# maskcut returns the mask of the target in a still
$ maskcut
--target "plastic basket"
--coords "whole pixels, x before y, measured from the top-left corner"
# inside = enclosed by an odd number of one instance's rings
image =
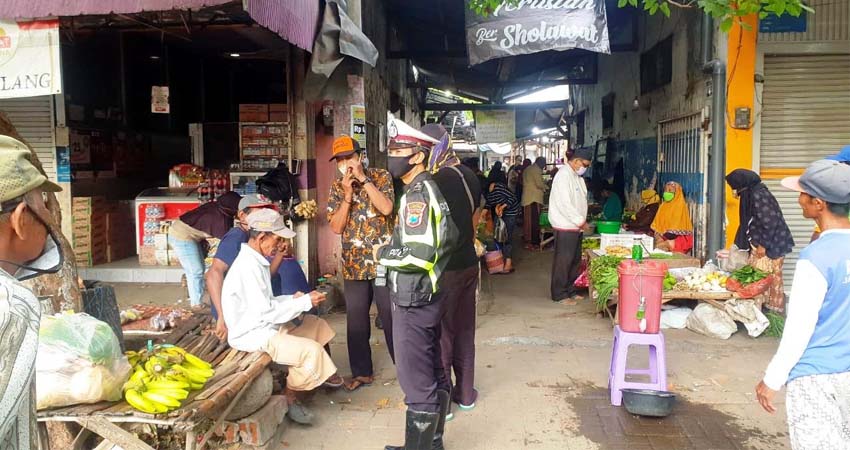
[[[596,221],[596,227],[597,231],[601,234],[617,234],[620,232],[621,222],[615,221]]]

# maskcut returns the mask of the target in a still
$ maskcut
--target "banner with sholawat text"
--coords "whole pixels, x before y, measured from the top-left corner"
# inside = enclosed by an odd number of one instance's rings
[[[610,53],[610,49],[605,4],[605,0],[521,0],[515,5],[502,3],[487,17],[480,16],[468,8],[470,0],[466,0],[466,38],[470,66],[475,65],[492,59],[551,50],[565,50],[577,48],[603,53]]]
[[[0,20],[0,98],[17,98],[58,94],[62,92],[61,68],[59,38],[59,20],[52,20],[18,22],[11,20]]]

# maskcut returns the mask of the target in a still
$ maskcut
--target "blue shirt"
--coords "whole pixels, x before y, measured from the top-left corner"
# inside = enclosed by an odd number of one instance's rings
[[[220,241],[215,257],[223,262],[229,267],[232,265],[238,254],[243,243],[247,243],[249,239],[249,233],[240,227],[236,226],[227,232]]]
[[[850,237],[847,233],[837,232],[827,232],[801,252],[800,259],[809,261],[814,265],[827,282],[827,288],[822,305],[819,311],[815,328],[803,354],[789,375],[789,380],[810,375],[850,372]]]

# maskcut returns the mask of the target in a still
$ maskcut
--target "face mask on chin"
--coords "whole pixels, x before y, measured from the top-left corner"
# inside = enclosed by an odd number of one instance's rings
[[[586,173],[587,169],[586,167],[582,166],[576,170],[576,172],[579,176],[583,176]]]
[[[60,245],[53,235],[48,233],[43,250],[39,257],[32,261],[22,265],[3,261],[18,266],[19,268],[14,275],[17,280],[22,281],[43,275],[58,272],[62,267],[64,260]]]

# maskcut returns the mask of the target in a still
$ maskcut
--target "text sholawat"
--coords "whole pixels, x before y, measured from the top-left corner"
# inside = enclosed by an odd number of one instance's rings
[[[488,29],[483,27],[476,30],[476,45],[481,45],[485,42],[498,40],[499,47],[505,50],[509,50],[516,46],[524,46],[531,43],[565,40],[569,42],[582,41],[594,44],[599,42],[600,33],[595,24],[581,25],[572,25],[567,23],[553,24],[541,21],[539,26],[530,28],[518,23],[505,26],[502,30],[501,36],[497,35],[497,30]]]

